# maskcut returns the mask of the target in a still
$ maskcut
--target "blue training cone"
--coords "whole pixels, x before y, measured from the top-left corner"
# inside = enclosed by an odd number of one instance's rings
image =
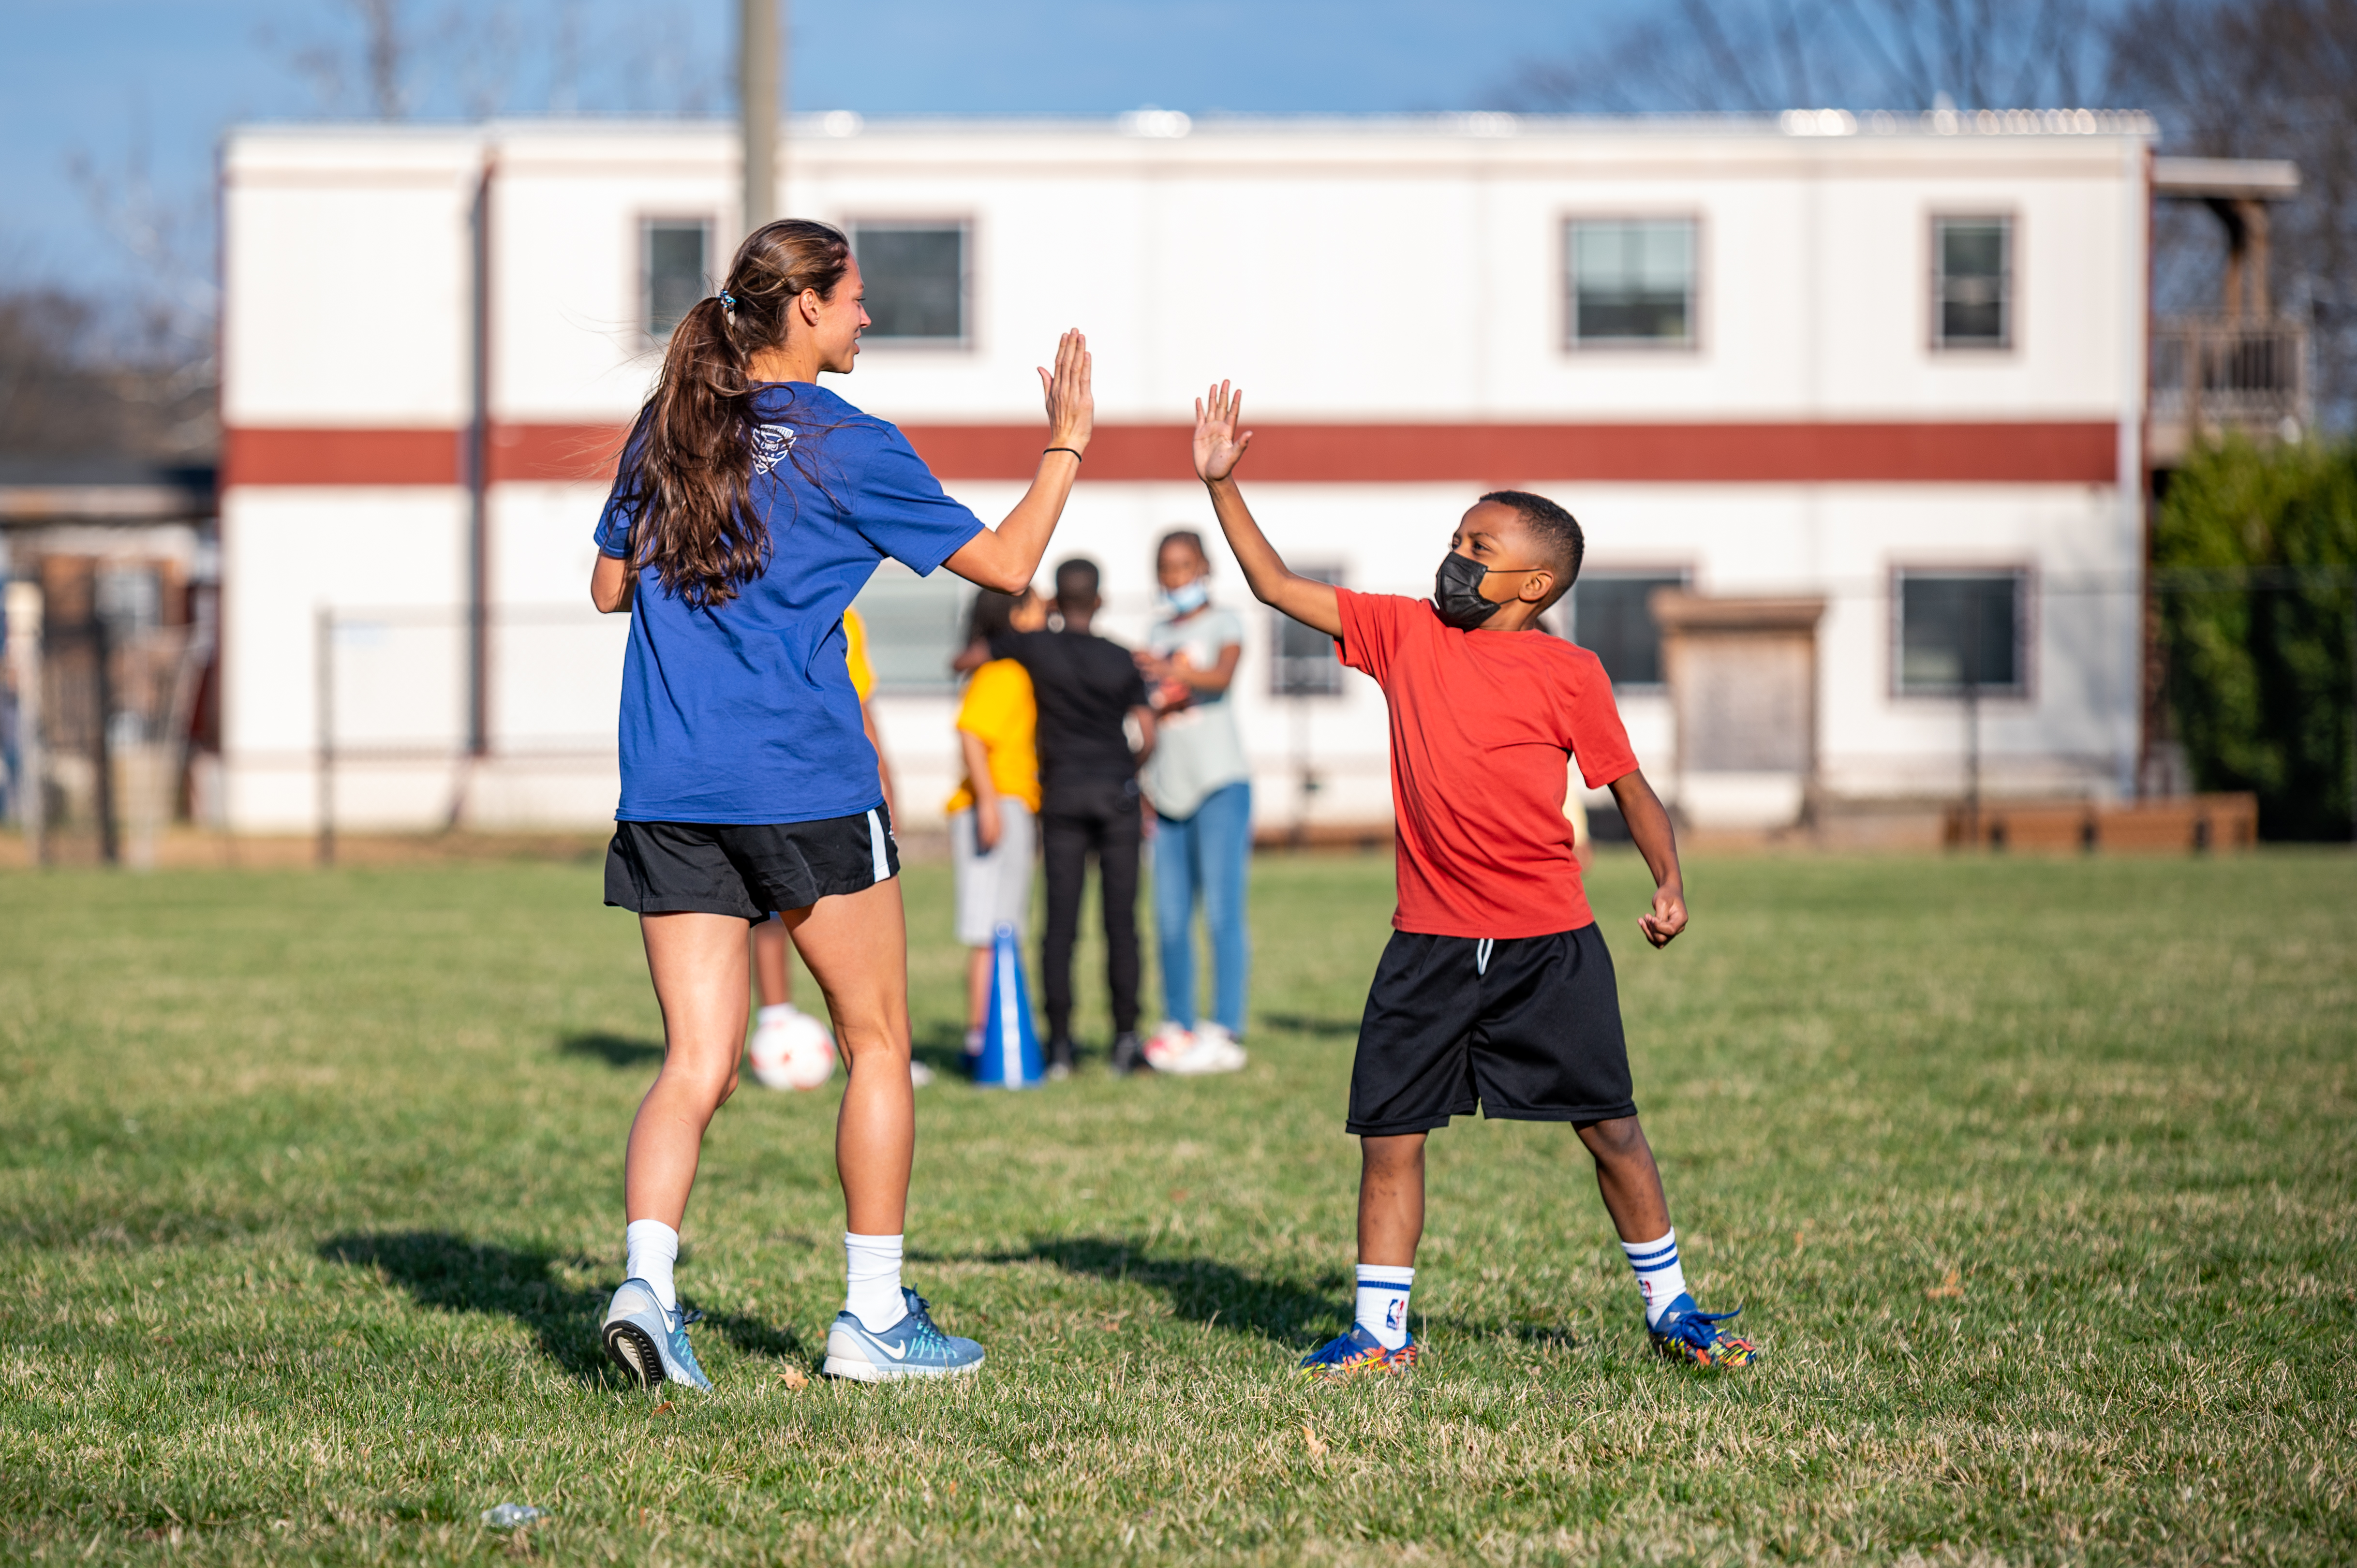
[[[974,1082],[984,1088],[1026,1088],[1038,1086],[1045,1081],[1044,1061],[1032,1015],[1015,927],[1003,923],[995,928],[993,950],[993,975],[982,1051],[974,1066]]]

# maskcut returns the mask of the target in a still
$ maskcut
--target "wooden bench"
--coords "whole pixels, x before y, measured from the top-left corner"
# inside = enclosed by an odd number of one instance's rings
[[[2255,797],[2248,793],[2226,793],[2128,801],[1996,801],[1983,803],[1977,813],[1977,834],[1965,807],[1947,807],[1943,837],[1945,844],[2029,853],[2183,853],[2248,850],[2256,843]]]

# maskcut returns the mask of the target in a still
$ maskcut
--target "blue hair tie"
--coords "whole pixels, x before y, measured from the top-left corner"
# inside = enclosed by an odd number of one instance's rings
[[[732,310],[738,305],[736,297],[724,288],[718,293],[717,296],[725,310]]]

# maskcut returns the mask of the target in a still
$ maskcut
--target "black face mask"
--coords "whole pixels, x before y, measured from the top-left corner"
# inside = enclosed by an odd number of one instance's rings
[[[1469,630],[1475,628],[1493,616],[1501,606],[1482,596],[1478,589],[1490,570],[1485,565],[1453,552],[1445,556],[1436,575],[1435,607],[1443,622],[1453,628]]]

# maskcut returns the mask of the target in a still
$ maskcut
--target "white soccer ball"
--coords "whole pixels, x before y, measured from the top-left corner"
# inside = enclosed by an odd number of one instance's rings
[[[784,1090],[813,1090],[826,1082],[834,1073],[836,1058],[835,1047],[826,1028],[813,1016],[797,1012],[780,1021],[761,1024],[754,1032],[748,1053],[749,1066],[757,1080],[768,1088]]]

